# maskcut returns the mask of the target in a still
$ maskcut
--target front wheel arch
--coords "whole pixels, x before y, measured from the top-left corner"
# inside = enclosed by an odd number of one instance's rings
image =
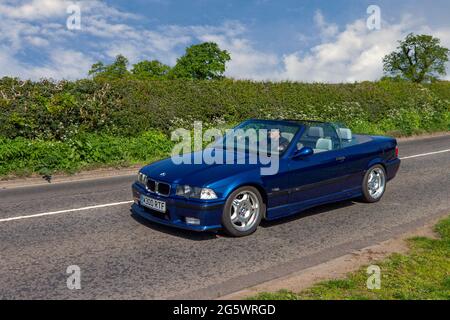
[[[232,188],[228,193],[226,197],[226,199],[235,191],[240,188],[248,186],[248,187],[252,187],[256,188],[261,196],[266,209],[263,214],[263,219],[265,219],[267,215],[268,196],[266,191],[262,185],[258,183],[243,183]]]
[[[255,186],[249,185],[242,185],[242,186],[235,188],[234,191],[230,192],[226,199],[221,218],[223,228],[226,233],[231,236],[236,237],[241,237],[249,235],[256,231],[257,227],[259,226],[260,222],[265,215],[266,207],[261,194]],[[241,228],[239,224],[236,227],[236,222],[239,223],[238,217],[232,218],[235,213],[240,211],[235,208],[233,213],[232,209],[234,201],[242,193],[246,193],[253,194],[253,199],[259,203],[259,215],[254,218],[249,229],[245,229],[245,224],[244,229],[240,230]],[[242,216],[245,219],[250,219],[246,221],[251,221],[251,210],[246,212],[245,215],[250,215],[246,217]],[[245,211],[248,208],[252,208],[248,204],[243,204]],[[249,200],[243,200],[247,202]],[[239,206],[241,204],[236,204]]]

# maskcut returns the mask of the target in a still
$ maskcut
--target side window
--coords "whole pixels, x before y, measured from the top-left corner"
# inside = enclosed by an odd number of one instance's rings
[[[313,149],[315,153],[324,152],[339,149],[340,147],[340,140],[338,136],[334,127],[329,124],[325,123],[315,123],[306,127],[305,131],[300,139],[297,144],[297,148],[300,149],[303,147],[309,147]]]

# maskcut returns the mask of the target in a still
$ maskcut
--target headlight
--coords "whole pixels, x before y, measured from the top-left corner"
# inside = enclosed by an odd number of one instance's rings
[[[212,199],[216,199],[217,197],[217,196],[213,190],[208,188],[201,188],[200,197],[200,199],[206,199],[204,200]]]
[[[176,195],[180,196],[189,197],[191,194],[192,188],[190,186],[186,185],[178,185],[176,189]]]
[[[177,196],[181,196],[189,198],[194,198],[206,200],[211,199],[215,199],[218,197],[217,196],[213,190],[208,188],[203,188],[193,187],[186,185],[178,185],[176,191]]]
[[[145,186],[147,185],[147,180],[148,180],[146,175],[140,172],[138,174],[137,181]]]

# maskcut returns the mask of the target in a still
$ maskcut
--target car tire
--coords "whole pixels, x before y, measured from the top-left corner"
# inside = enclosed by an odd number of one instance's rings
[[[261,220],[265,213],[266,207],[260,193],[256,188],[249,186],[244,186],[233,191],[228,197],[223,210],[222,217],[222,226],[227,234],[234,237],[241,237],[249,235],[255,232]]]
[[[379,164],[377,164],[368,169],[364,177],[362,184],[362,201],[370,203],[378,202],[382,197],[386,189],[386,185],[387,179],[385,170],[383,166]]]

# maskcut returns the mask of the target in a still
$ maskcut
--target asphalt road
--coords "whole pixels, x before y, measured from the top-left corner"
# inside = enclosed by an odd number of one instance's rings
[[[394,235],[416,227],[431,219],[450,211],[450,152],[442,152],[403,160],[398,176],[389,184],[381,203],[370,204],[348,201],[309,210],[291,218],[269,223],[263,223],[256,233],[248,237],[236,239],[213,233],[199,234],[172,229],[135,219],[129,214],[130,203],[26,218],[30,215],[114,203],[131,200],[130,185],[134,177],[121,177],[0,190],[0,299],[94,299],[133,298],[141,299],[164,298],[213,298],[314,265],[389,238]],[[450,149],[450,135],[400,143],[400,156],[403,157]],[[66,271],[71,264],[81,268],[81,290],[68,290],[66,283],[68,275]]]

